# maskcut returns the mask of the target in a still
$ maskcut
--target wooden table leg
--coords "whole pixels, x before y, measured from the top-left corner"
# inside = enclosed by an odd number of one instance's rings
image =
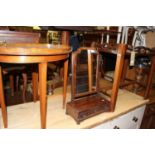
[[[0,65],[0,103],[2,111],[2,116],[4,127],[5,128],[7,128],[7,114],[5,102],[4,95],[3,84],[2,73],[2,69]]]
[[[46,87],[47,73],[47,62],[43,62],[45,63],[40,63],[39,66],[39,86],[40,102],[40,107],[41,123],[41,127],[42,129],[46,128],[46,116],[47,106],[46,93],[46,89],[47,85]]]
[[[33,97],[33,101],[36,102],[38,98],[38,73],[37,72],[33,72],[32,75],[32,89]]]
[[[65,60],[64,65],[64,76],[63,89],[63,109],[65,109],[66,105],[66,99],[67,87],[68,73],[68,60],[69,59]]]
[[[148,79],[147,84],[146,90],[144,95],[144,99],[147,99],[149,96],[152,84],[153,76],[153,74],[155,70],[155,56],[152,57],[151,66]]]
[[[67,83],[68,69],[68,61],[67,59],[64,63],[64,80],[63,95],[63,109],[65,109],[66,103],[66,97],[67,87]],[[62,31],[61,36],[61,44],[65,45],[69,45],[70,33],[69,31]]]

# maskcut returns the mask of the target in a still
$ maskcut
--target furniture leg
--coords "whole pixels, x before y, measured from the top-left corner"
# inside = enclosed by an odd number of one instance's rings
[[[0,65],[0,103],[2,111],[2,116],[4,127],[5,128],[7,128],[7,114],[5,102],[4,95],[3,83],[2,74],[2,69]]]
[[[27,82],[27,74],[26,73],[22,73],[23,81],[23,92],[22,90],[23,102],[27,101],[26,100],[26,96]]]
[[[101,77],[104,78],[105,72],[106,63],[106,59],[101,55],[99,62],[100,60],[100,67]]]
[[[32,75],[32,89],[33,97],[33,101],[36,102],[38,97],[38,73],[37,72],[33,72]]]
[[[88,52],[88,78],[89,76],[88,81],[89,85],[88,83],[89,88],[89,92],[92,92],[92,81],[93,83],[92,77],[93,79],[92,74],[92,56],[90,52]]]
[[[147,99],[149,97],[150,91],[152,85],[153,75],[155,68],[155,56],[153,56],[151,62],[151,66],[148,79],[146,90],[144,95],[144,99]]]
[[[120,83],[119,81],[121,80],[122,70],[123,70],[124,58],[126,50],[126,46],[124,44],[120,44],[118,50],[117,56],[115,69],[114,80],[112,89],[111,102],[111,106],[110,104],[111,111],[114,111],[117,98],[118,92],[119,87]]]
[[[19,84],[19,76],[16,76],[16,92],[18,92]]]
[[[9,75],[10,86],[11,90],[11,96],[14,96],[14,79],[13,75]]]
[[[42,129],[46,128],[46,115],[47,105],[46,101],[47,103],[46,96],[46,89],[47,85],[46,87],[47,73],[47,62],[42,62],[44,63],[40,63],[39,66],[39,84],[40,100],[40,107],[41,123],[41,127]]]
[[[64,61],[64,76],[63,89],[63,109],[65,109],[66,105],[66,99],[67,87],[68,73],[68,59]]]

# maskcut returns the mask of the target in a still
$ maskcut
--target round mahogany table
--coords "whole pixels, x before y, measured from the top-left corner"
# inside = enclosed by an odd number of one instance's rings
[[[64,62],[64,80],[63,87],[64,85],[63,94],[63,108],[65,107],[66,97],[67,83],[68,63],[68,59],[70,51],[70,47],[66,45],[62,45],[42,44],[2,44],[4,45],[0,45],[0,62],[2,63],[23,64],[34,63],[38,63],[39,65],[39,84],[40,104],[41,125],[41,128],[46,128],[46,110],[47,106],[46,93],[46,89],[47,69],[47,63],[50,62],[62,60],[66,60]],[[0,103],[2,110],[2,114],[4,126],[6,129],[7,125],[7,115],[5,103],[3,86],[2,73],[2,69],[0,65]]]

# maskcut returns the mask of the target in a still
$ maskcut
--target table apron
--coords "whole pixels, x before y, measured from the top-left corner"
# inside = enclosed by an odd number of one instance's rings
[[[69,57],[69,54],[63,54],[65,55],[60,54],[62,55],[42,56],[21,56],[17,55],[17,56],[4,55],[0,55],[0,62],[5,63],[14,63],[18,64],[23,63],[34,63],[49,62],[57,61],[61,60],[66,59]]]

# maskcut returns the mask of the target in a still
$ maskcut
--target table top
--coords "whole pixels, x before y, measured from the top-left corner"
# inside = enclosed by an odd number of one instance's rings
[[[23,56],[25,55],[34,56],[32,55],[37,56],[35,55],[39,56],[43,56],[42,55],[44,56],[59,55],[69,54],[71,51],[71,50],[70,46],[65,45],[61,45],[45,44],[31,44],[27,43],[17,44],[9,43],[11,44],[7,44],[3,43],[5,44],[0,45],[0,55],[6,55],[10,56],[8,55],[14,56],[12,55],[18,56],[16,55]]]

